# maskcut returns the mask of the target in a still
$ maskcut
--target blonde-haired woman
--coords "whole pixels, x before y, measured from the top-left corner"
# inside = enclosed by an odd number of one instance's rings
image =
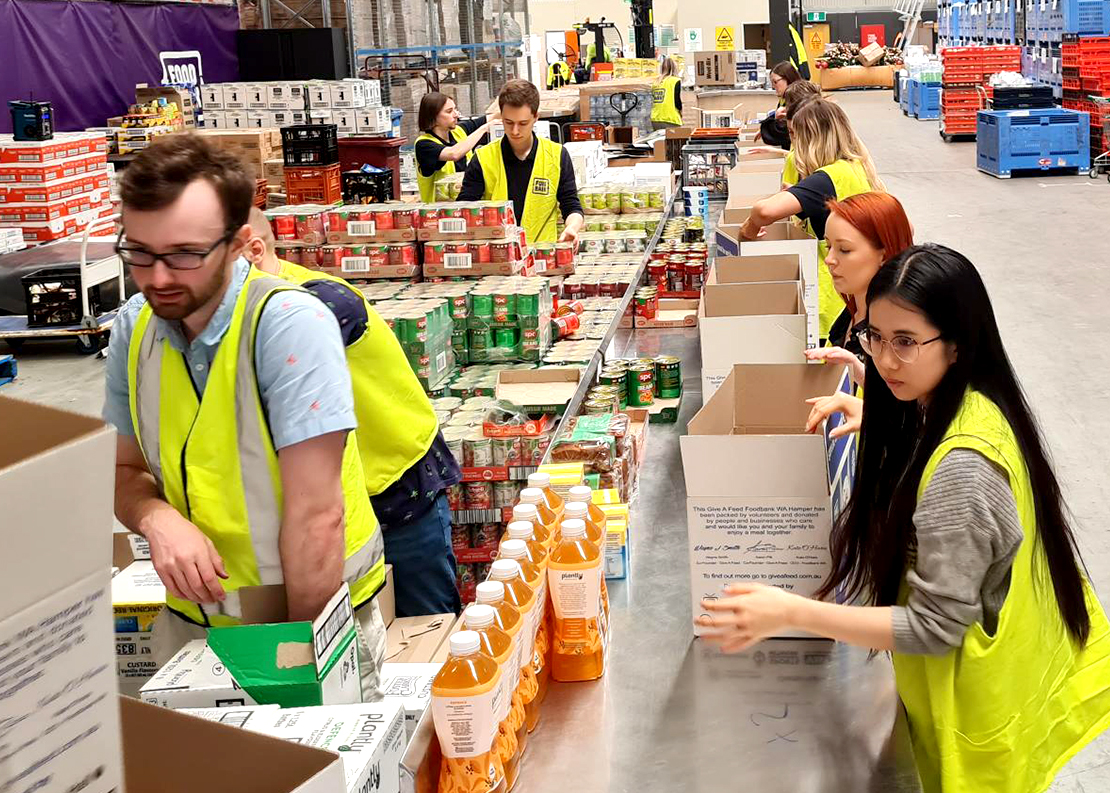
[[[800,179],[796,184],[756,203],[740,231],[744,240],[756,240],[765,226],[795,215],[803,221],[808,232],[818,238],[819,266],[819,331],[821,339],[826,339],[833,323],[844,309],[845,303],[835,288],[825,263],[827,248],[824,238],[829,199],[840,201],[859,193],[885,190],[866,147],[855,134],[843,109],[825,99],[813,99],[800,108],[792,118],[793,164]]]
[[[681,126],[682,120],[681,81],[677,74],[678,70],[676,62],[671,57],[665,57],[661,63],[660,76],[652,91],[653,104],[651,117],[654,130]]]

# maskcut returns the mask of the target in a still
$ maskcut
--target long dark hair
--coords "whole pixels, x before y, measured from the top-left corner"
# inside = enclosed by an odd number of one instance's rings
[[[797,68],[789,61],[781,61],[771,69],[771,73],[783,78],[790,85],[803,79]]]
[[[969,388],[979,392],[996,404],[1012,429],[1029,474],[1035,507],[1037,548],[1042,551],[1060,613],[1070,635],[1083,646],[1091,629],[1085,601],[1081,557],[1069,522],[1059,486],[1036,423],[1003,346],[992,307],[980,275],[968,259],[947,247],[928,244],[910,247],[883,266],[869,284],[867,306],[882,298],[893,299],[922,313],[956,351],[956,357],[922,411],[916,401],[901,402],[884,386],[873,360],[868,357],[865,395],[856,481],[853,494],[832,532],[831,547],[835,568],[818,593],[825,597],[843,585],[849,598],[866,595],[875,606],[896,604],[914,531],[912,521],[920,481],[926,465],[954,419]],[[1044,586],[1043,568],[1034,579]]]
[[[421,131],[430,133],[434,127],[438,116],[450,97],[440,92],[429,92],[422,97],[418,113],[418,127]]]

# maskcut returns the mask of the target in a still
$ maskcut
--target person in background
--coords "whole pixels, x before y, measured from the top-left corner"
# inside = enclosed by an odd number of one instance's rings
[[[205,637],[207,627],[240,623],[240,587],[283,584],[289,620],[313,620],[345,581],[349,587],[360,640],[360,672],[364,699],[380,697],[379,674],[385,651],[385,625],[373,596],[385,582],[382,534],[372,511],[354,433],[357,421],[339,324],[318,297],[251,267],[242,254],[253,233],[248,223],[256,182],[237,157],[198,135],[185,133],[163,137],[138,154],[121,178],[122,231],[115,249],[140,290],[119,312],[111,336],[107,364],[104,418],[118,429],[114,512],[122,525],[149,540],[153,564],[166,588],[167,606],[152,628],[152,659],[161,666],[189,640]]]
[[[831,326],[827,347],[805,352],[809,360],[822,360],[850,366],[855,384],[862,385],[864,374],[864,352],[859,340],[859,334],[866,326],[866,293],[870,282],[884,262],[895,257],[913,244],[913,231],[902,204],[889,193],[867,192],[848,197],[842,201],[828,200],[827,205],[829,213],[825,224],[826,264],[834,286],[845,299],[846,306]]]
[[[770,76],[772,87],[779,98],[776,110],[769,112],[760,125],[760,130],[757,134],[756,140],[785,149],[790,149],[790,139],[785,120],[785,94],[788,87],[803,80],[796,67],[788,61],[784,61],[777,64],[771,69]]]
[[[798,110],[807,103],[813,99],[821,97],[821,88],[809,80],[801,80],[789,86],[784,95],[784,117],[788,135],[792,135],[792,121]],[[792,141],[784,161],[782,180],[783,190],[799,182],[799,178],[794,160],[793,145]]]
[[[607,46],[603,46],[603,58],[598,60],[597,53],[596,42],[587,45],[586,60],[586,68],[588,72],[590,68],[595,62],[602,62],[611,63],[613,60],[613,51]]]
[[[653,129],[659,129],[682,126],[682,119],[681,81],[677,74],[677,65],[671,57],[664,57],[660,67],[660,75],[656,84],[652,90],[652,121]]]
[[[571,73],[570,68],[561,53],[555,52],[556,59],[548,67],[546,87],[550,91],[570,83]]]
[[[436,180],[465,169],[465,165],[472,159],[474,149],[488,133],[495,115],[460,120],[455,100],[439,92],[430,92],[421,99],[418,117],[418,125],[422,132],[415,141],[414,148],[418,171],[417,180],[421,201],[428,203],[434,202]]]
[[[435,413],[393,333],[357,289],[343,279],[278,259],[272,229],[263,212],[254,207],[249,218],[253,234],[243,254],[260,270],[301,286],[326,304],[339,323],[353,387],[354,409],[358,424],[356,434],[368,495],[383,532],[386,562],[392,565],[397,616],[405,617],[459,612],[461,604],[456,582],[456,564],[451,537],[451,517],[446,496],[447,488],[461,481],[461,471],[439,431]]]
[[[897,690],[905,712],[923,791],[1044,792],[1067,761],[1110,725],[1110,623],[1086,577],[1059,484],[1035,418],[1011,367],[984,284],[971,262],[953,250],[934,244],[910,247],[879,270],[867,289],[867,327],[859,336],[868,358],[857,473],[853,492],[831,535],[832,571],[813,599],[756,583],[732,584],[722,599],[702,604],[710,614],[698,619],[725,652],[741,652],[765,637],[794,629],[892,654]]]
[[[794,133],[794,162],[801,180],[794,185],[756,203],[740,231],[744,240],[756,240],[764,226],[796,215],[805,222],[807,230],[819,240],[819,337],[827,340],[833,323],[843,311],[844,301],[834,286],[825,263],[827,248],[824,241],[829,199],[843,200],[857,193],[886,190],[876,172],[868,150],[855,134],[842,107],[817,97],[800,107],[792,121]]]
[[[497,201],[512,200],[518,224],[525,230],[528,243],[566,241],[575,242],[585,221],[578,195],[573,166],[569,153],[559,144],[534,134],[533,128],[538,118],[540,98],[538,89],[528,81],[516,79],[506,83],[499,94],[498,101],[505,135],[501,141],[482,148],[467,167],[459,201],[493,200]],[[560,210],[566,227],[561,235],[557,235],[557,221]]]

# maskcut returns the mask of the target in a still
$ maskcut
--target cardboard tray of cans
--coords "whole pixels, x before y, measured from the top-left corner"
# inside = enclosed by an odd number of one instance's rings
[[[504,236],[491,239],[481,239],[450,241],[433,240],[423,244],[423,270],[426,277],[455,277],[501,275],[514,275],[529,268],[531,260],[523,232],[515,227],[501,230]]]
[[[411,241],[416,239],[415,221],[418,210],[413,206],[384,204],[380,205],[347,205],[329,210],[326,215],[327,225],[326,239],[330,243],[389,242]]]
[[[107,140],[102,132],[56,132],[50,141],[15,141],[11,134],[0,135],[0,163],[46,163],[91,153],[107,151]]]
[[[516,225],[516,219],[511,202],[478,201],[480,202],[447,203],[422,205],[418,210],[416,222],[417,238],[422,241],[495,240],[512,236],[512,230]]]
[[[665,205],[665,192],[662,186],[646,186],[634,187],[629,185],[601,184],[582,188],[578,193],[585,214],[626,214],[662,212]]]

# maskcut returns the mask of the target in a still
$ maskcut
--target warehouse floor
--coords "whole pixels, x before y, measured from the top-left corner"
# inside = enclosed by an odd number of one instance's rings
[[[963,252],[977,265],[987,283],[1008,350],[1042,425],[1075,519],[1088,568],[1104,603],[1110,603],[1110,513],[1104,484],[1110,455],[1110,347],[1101,335],[1110,320],[1110,269],[1104,266],[1110,187],[1103,178],[1035,176],[1001,181],[974,169],[974,143],[944,144],[935,123],[905,118],[887,90],[835,94],[870,149],[888,190],[903,200],[919,240],[943,243]],[[677,677],[689,671],[689,620],[683,587],[688,587],[684,532],[683,487],[676,439],[680,425],[653,425],[649,460],[635,522],[632,581],[613,587],[615,644],[612,677],[624,677],[607,710],[615,725],[609,763],[597,769],[603,777],[614,776],[612,788],[595,776],[582,789],[631,789],[630,782],[651,768],[656,786],[666,773],[666,762],[643,762],[647,748],[635,733],[678,715],[684,704]],[[103,360],[74,356],[71,343],[27,345],[19,356],[20,380],[0,389],[0,395],[29,399],[80,412],[97,413],[103,401]],[[643,353],[687,353],[685,380],[688,391],[680,422],[692,416],[700,399],[694,331],[650,331],[638,333],[630,342]],[[1070,764],[1051,790],[1071,793],[1110,789],[1110,735],[1105,735]],[[717,733],[699,753],[703,774],[715,760],[727,764],[727,723],[689,723],[683,717],[671,730],[685,724],[703,739]],[[654,621],[659,644],[620,647],[623,629],[644,630],[642,620]],[[663,592],[680,602],[654,613],[649,604]],[[724,752],[705,753],[712,745]]]

